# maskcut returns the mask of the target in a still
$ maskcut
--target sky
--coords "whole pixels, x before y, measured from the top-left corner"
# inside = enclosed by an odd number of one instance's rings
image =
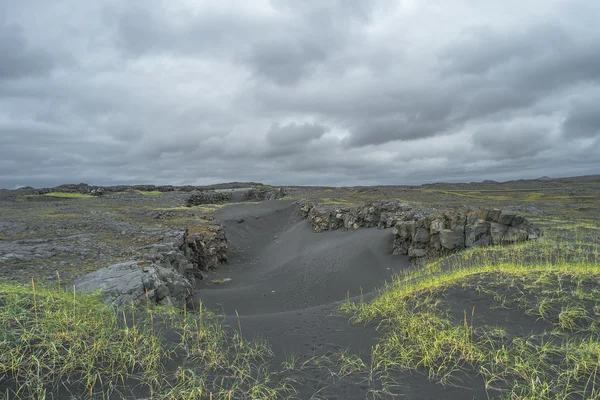
[[[348,185],[411,184],[571,176],[600,173],[600,2],[596,0],[450,0],[446,1],[386,0],[255,0],[251,1],[151,0],[0,0],[0,188],[49,187],[65,183],[199,185],[233,181],[251,181],[277,185]]]

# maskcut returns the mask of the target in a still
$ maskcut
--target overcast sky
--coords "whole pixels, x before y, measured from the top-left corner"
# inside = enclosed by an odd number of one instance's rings
[[[596,0],[453,0],[449,1],[279,0],[227,1],[171,0],[0,0],[0,188],[55,186],[62,183],[119,184],[206,184],[227,181],[257,181],[271,184],[334,185],[409,184],[441,181],[501,180],[600,173],[600,1]]]

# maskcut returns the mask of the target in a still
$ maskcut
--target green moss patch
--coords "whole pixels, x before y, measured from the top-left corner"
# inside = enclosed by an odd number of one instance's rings
[[[93,198],[94,196],[86,194],[77,193],[59,192],[50,192],[42,195],[47,197],[62,198],[76,198],[80,199],[87,198]]]
[[[149,191],[135,190],[135,192],[139,194],[151,196],[160,195],[163,193],[160,191],[154,190],[156,191]]]

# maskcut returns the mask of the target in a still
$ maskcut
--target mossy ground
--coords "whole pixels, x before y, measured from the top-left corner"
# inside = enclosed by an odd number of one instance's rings
[[[79,199],[88,198],[93,198],[94,196],[86,194],[77,193],[61,192],[52,192],[44,194],[42,196],[58,198]]]

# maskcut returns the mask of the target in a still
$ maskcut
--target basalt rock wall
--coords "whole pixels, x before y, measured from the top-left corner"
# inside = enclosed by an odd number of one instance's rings
[[[208,190],[204,190],[190,195],[186,201],[186,206],[190,207],[199,205],[214,204],[233,202],[275,200],[284,197],[287,193],[286,188],[280,188],[261,186],[261,187]]]
[[[541,234],[541,230],[526,218],[512,212],[495,209],[493,210],[465,211],[448,211],[432,214],[422,218],[397,222],[394,229],[394,253],[418,257],[442,255],[458,250],[478,246],[497,245],[518,243],[539,238]]]
[[[425,217],[430,211],[415,209],[406,203],[382,200],[355,206],[341,207],[343,206],[317,204],[307,201],[300,202],[300,209],[303,217],[307,219],[312,226],[315,232],[340,229],[350,230],[365,227],[390,228],[395,226],[398,221],[410,220],[414,220]]]

